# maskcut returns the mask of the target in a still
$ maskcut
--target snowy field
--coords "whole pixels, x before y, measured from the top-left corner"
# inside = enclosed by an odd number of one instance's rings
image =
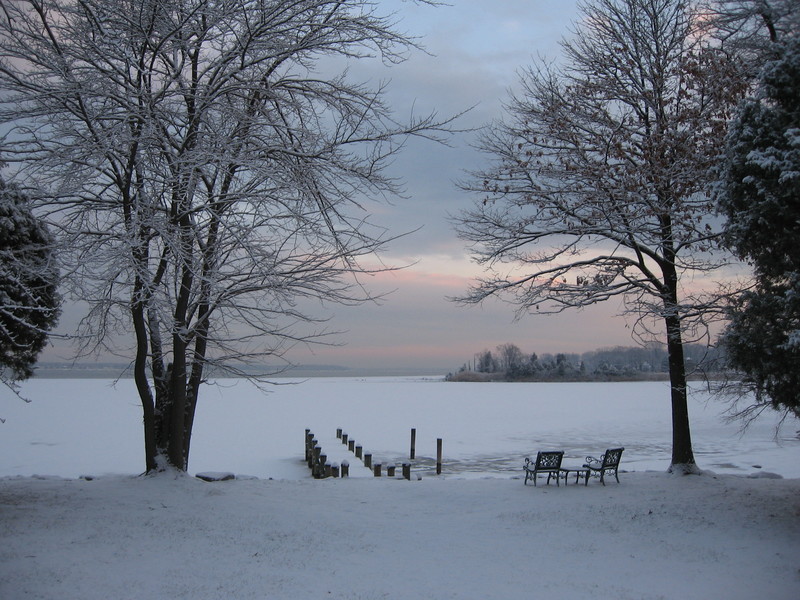
[[[800,423],[786,423],[776,438],[774,417],[761,420],[744,433],[719,417],[723,409],[698,392],[691,402],[694,445],[703,476],[667,476],[670,442],[668,387],[662,383],[586,384],[449,384],[430,378],[328,379],[276,387],[266,395],[242,381],[228,381],[204,391],[198,411],[190,471],[233,471],[239,480],[209,483],[172,474],[142,478],[140,416],[131,381],[35,380],[24,387],[31,404],[0,396],[0,488],[0,598],[78,600],[137,599],[414,600],[446,599],[733,600],[795,600],[800,597]],[[540,449],[563,448],[569,465],[617,444],[625,446],[621,483],[525,487],[520,479],[522,458]],[[372,478],[334,437],[340,426],[383,463],[407,460],[410,427],[417,428],[417,454],[412,481]],[[348,457],[354,477],[313,481],[302,461],[304,428],[311,428],[334,460]],[[436,438],[444,439],[444,475],[431,475]]]

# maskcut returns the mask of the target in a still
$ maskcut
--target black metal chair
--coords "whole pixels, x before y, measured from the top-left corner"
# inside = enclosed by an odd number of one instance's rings
[[[538,473],[547,473],[547,484],[549,485],[550,480],[554,475],[558,486],[559,484],[559,477],[564,451],[541,451],[537,453],[536,461],[532,461],[530,458],[526,458],[524,467],[525,471],[525,479],[524,484],[527,485],[528,480],[531,478],[536,486],[536,478]]]
[[[618,484],[619,483],[618,470],[619,465],[624,448],[615,448],[613,449],[608,449],[599,459],[589,456],[586,457],[586,462],[583,466],[595,473],[599,473],[601,483],[605,486],[604,477],[607,472],[613,473]]]

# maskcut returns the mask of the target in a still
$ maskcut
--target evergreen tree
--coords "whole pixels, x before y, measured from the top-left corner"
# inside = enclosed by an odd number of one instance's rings
[[[32,214],[26,197],[0,180],[0,378],[7,383],[26,379],[32,375],[35,362],[47,339],[47,333],[56,323],[59,313],[59,298],[56,290],[58,275],[54,260],[51,236],[43,223]]]
[[[755,392],[759,406],[770,406],[800,414],[800,369],[800,253],[796,244],[800,237],[800,39],[795,37],[775,46],[775,59],[767,63],[762,73],[757,97],[745,102],[730,130],[718,196],[721,211],[727,218],[726,236],[730,245],[741,257],[753,262],[756,285],[739,297],[731,309],[731,320],[723,337],[731,365],[745,373],[745,381]]]

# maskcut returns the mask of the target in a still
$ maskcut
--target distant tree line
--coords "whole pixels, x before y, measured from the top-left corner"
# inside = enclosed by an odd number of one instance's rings
[[[464,364],[457,373],[448,375],[448,381],[483,381],[492,380],[515,381],[598,381],[664,379],[669,371],[668,355],[665,347],[655,344],[645,346],[604,348],[580,354],[572,353],[526,353],[513,343],[499,345],[494,352],[487,349],[477,353],[472,360]],[[723,369],[722,353],[719,349],[697,344],[688,344],[685,349],[687,369],[690,375],[708,377]]]

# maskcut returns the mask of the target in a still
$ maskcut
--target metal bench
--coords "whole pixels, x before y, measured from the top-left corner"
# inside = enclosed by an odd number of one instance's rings
[[[589,469],[594,473],[599,473],[601,483],[605,486],[604,477],[607,472],[613,473],[616,479],[619,484],[618,469],[622,453],[625,448],[615,448],[613,449],[608,449],[600,458],[596,458],[589,456],[586,457],[586,462],[583,466]]]
[[[529,457],[526,458],[524,467],[525,471],[525,477],[524,484],[527,485],[528,480],[533,480],[535,486],[538,473],[547,473],[547,484],[549,485],[550,480],[554,475],[557,485],[559,485],[559,476],[561,469],[561,464],[564,453],[563,451],[541,451],[537,453],[536,461],[532,461]]]

